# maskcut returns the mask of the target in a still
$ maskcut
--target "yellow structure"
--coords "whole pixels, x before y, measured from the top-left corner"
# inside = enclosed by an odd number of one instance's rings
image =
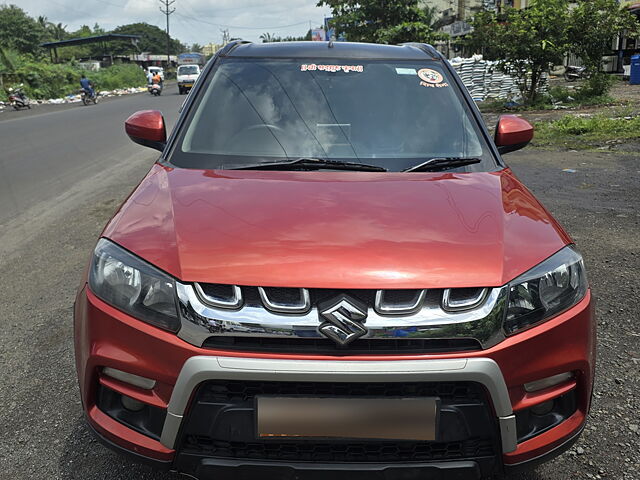
[[[220,45],[222,44],[208,43],[210,44],[206,44],[202,49],[202,52],[205,56],[210,57],[224,45]]]

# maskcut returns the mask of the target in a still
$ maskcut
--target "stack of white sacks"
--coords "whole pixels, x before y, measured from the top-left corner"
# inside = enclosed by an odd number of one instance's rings
[[[475,55],[470,58],[463,58],[457,57],[449,61],[454,68],[455,68],[474,100],[480,101],[500,99],[511,100],[518,100],[521,96],[514,77],[501,71],[498,66],[498,62],[483,60],[482,55]],[[542,80],[541,92],[548,91],[548,75],[545,74]]]

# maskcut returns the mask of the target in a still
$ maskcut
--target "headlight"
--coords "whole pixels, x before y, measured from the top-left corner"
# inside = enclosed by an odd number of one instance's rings
[[[509,296],[506,317],[504,325],[507,334],[512,334],[546,319],[571,307],[580,301],[586,295],[588,284],[582,258],[580,254],[571,247],[567,247],[509,283]]]
[[[95,249],[89,276],[89,284],[93,293],[104,301],[136,318],[161,328],[175,332],[180,328],[177,311],[174,280],[164,273],[118,246],[105,239],[101,239]]]

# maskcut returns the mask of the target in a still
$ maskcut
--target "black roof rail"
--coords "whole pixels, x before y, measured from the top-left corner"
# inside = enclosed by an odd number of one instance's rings
[[[408,42],[399,44],[402,46],[411,46],[417,48],[421,50],[432,57],[433,59],[437,59],[441,58],[441,54],[430,44],[414,42]]]
[[[253,42],[246,40],[233,40],[227,44],[223,47],[218,55],[221,56],[226,56],[238,46],[244,44],[254,43]]]

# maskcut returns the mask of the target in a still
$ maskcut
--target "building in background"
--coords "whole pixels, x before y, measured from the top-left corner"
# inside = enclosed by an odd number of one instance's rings
[[[207,58],[213,56],[218,50],[224,46],[223,44],[210,43],[205,45],[204,45],[202,49],[202,52]]]
[[[419,3],[424,7],[435,8],[436,26],[443,32],[449,34],[449,41],[441,42],[435,46],[448,58],[450,58],[470,52],[464,52],[458,41],[462,37],[472,32],[471,22],[475,14],[483,10],[488,10],[499,11],[503,8],[510,7],[521,9],[527,8],[532,0],[423,0]]]

